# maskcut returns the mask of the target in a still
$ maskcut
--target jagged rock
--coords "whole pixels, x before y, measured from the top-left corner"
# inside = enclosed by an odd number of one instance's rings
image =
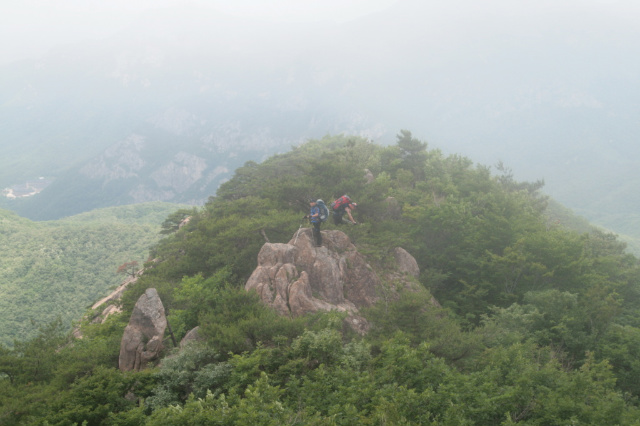
[[[337,310],[350,313],[346,321],[352,328],[360,333],[365,333],[369,327],[366,321],[357,315],[360,308],[370,306],[378,300],[381,280],[368,263],[363,255],[359,253],[346,234],[337,230],[322,231],[323,247],[314,247],[311,229],[301,229],[287,244],[277,243],[264,244],[258,255],[258,265],[245,286],[246,291],[255,290],[260,296],[262,301],[276,310],[282,315],[296,316],[319,311]],[[399,270],[394,273],[394,281],[402,284],[405,274],[416,278],[419,274],[419,268],[412,256],[400,247],[397,251]]]
[[[199,334],[199,326],[196,326],[196,327],[192,329],[188,332],[186,334],[182,339],[179,344],[180,348],[183,348],[193,342],[198,342],[202,340],[201,336]]]
[[[162,342],[167,323],[164,307],[157,292],[154,288],[149,288],[140,297],[134,307],[129,323],[126,327],[122,338],[119,359],[119,368],[123,371],[140,370],[145,368],[148,362],[156,358],[163,348]]]
[[[398,271],[401,273],[407,274],[416,278],[418,278],[420,274],[420,269],[414,257],[409,254],[406,250],[400,247],[396,247],[394,250],[394,255],[396,262],[398,266]]]
[[[258,266],[247,282],[245,288],[259,293],[263,301],[283,314],[296,316],[311,312],[333,310],[357,312],[358,307],[369,306],[377,300],[376,290],[379,285],[379,278],[343,232],[339,231],[322,231],[323,247],[313,247],[311,229],[302,229],[297,237],[292,239],[288,244],[268,243],[263,246],[258,256]]]

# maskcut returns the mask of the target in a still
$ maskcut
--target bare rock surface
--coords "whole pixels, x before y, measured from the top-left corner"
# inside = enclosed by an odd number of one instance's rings
[[[129,276],[112,292],[92,305],[91,309],[95,312],[98,308],[102,308],[101,312],[94,315],[90,320],[91,323],[103,323],[111,315],[119,313],[123,310],[119,307],[119,302],[123,294],[128,287],[136,282],[143,272],[142,268],[134,274],[136,275]],[[78,338],[82,337],[79,328],[74,333]]]
[[[381,279],[354,245],[346,234],[338,230],[322,231],[323,246],[314,247],[311,229],[300,229],[287,244],[277,243],[265,243],[258,255],[258,265],[245,285],[246,291],[255,290],[260,296],[262,301],[284,315],[296,316],[321,311],[337,310],[350,313],[347,321],[351,327],[361,333],[367,332],[368,326],[365,320],[357,315],[361,308],[373,305],[380,298]],[[417,264],[410,254],[400,248],[399,252],[402,263],[396,275],[408,274],[414,277],[420,274]]]
[[[197,326],[189,331],[185,335],[180,342],[180,348],[183,348],[188,345],[194,343],[202,341],[202,337],[200,335],[199,330],[200,326]]]
[[[157,358],[163,347],[162,341],[167,324],[164,307],[157,292],[154,288],[149,288],[140,297],[134,307],[129,323],[126,327],[122,338],[119,359],[119,368],[123,371],[139,371],[145,368],[148,363]]]
[[[115,290],[105,297],[96,302],[95,304],[90,308],[94,310],[103,305],[120,300],[122,295],[128,286],[136,282],[139,277],[142,273],[142,269],[133,276],[128,276]]]
[[[420,274],[420,269],[414,257],[409,254],[406,250],[400,247],[396,247],[394,250],[394,255],[396,262],[398,266],[398,271],[401,273],[407,274],[416,278],[418,278]]]

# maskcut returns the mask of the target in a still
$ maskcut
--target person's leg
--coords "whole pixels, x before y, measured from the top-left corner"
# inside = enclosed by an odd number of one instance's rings
[[[333,213],[334,224],[336,225],[340,225],[342,222],[343,212],[340,212],[338,211]]]
[[[321,246],[322,244],[322,238],[320,230],[320,224],[319,222],[315,222],[314,224],[313,222],[313,233],[316,244],[316,246]]]

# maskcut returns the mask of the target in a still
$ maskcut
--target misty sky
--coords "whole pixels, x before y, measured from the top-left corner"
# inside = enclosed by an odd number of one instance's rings
[[[37,56],[45,53],[56,46],[106,38],[128,27],[145,12],[171,8],[172,12],[184,8],[197,6],[211,9],[227,15],[262,21],[283,22],[304,22],[323,21],[346,22],[367,14],[381,11],[398,0],[331,0],[317,1],[281,0],[268,2],[252,0],[235,0],[231,2],[224,0],[111,0],[107,1],[99,0],[4,0],[0,6],[0,36],[4,41],[0,46],[0,61],[5,62]]]
[[[181,8],[197,6],[214,10],[220,13],[256,21],[289,22],[329,21],[343,23],[355,20],[364,15],[382,12],[395,4],[409,3],[420,4],[419,20],[414,16],[406,16],[407,22],[429,28],[440,34],[448,32],[501,32],[505,35],[512,35],[550,26],[567,27],[567,37],[575,27],[590,28],[594,32],[615,32],[627,25],[631,28],[639,22],[640,2],[629,0],[541,0],[534,1],[506,0],[492,0],[484,1],[468,0],[407,2],[402,0],[331,0],[317,1],[295,0],[264,1],[258,0],[134,0],[55,0],[4,0],[0,6],[0,60],[4,63],[19,59],[39,56],[56,46],[106,38],[128,27],[149,10],[170,9],[177,20]],[[251,25],[247,22],[246,37],[253,37]],[[171,20],[167,20],[167,29],[171,28]]]
[[[64,48],[71,67],[90,65],[91,61],[80,59],[80,52],[105,52],[100,48],[111,44],[117,62],[122,55],[129,55],[125,74],[117,64],[111,75],[131,75],[133,64],[160,60],[154,46],[161,38],[183,53],[179,60],[186,74],[199,69],[207,54],[210,62],[223,58],[227,75],[243,75],[244,81],[235,81],[234,89],[252,87],[259,93],[279,93],[276,84],[294,82],[310,91],[317,82],[340,96],[339,103],[359,102],[357,108],[364,114],[389,121],[393,125],[416,130],[418,137],[445,143],[479,161],[493,164],[500,151],[514,148],[507,146],[493,152],[473,150],[454,141],[463,139],[476,146],[496,133],[478,134],[487,119],[496,119],[494,126],[505,141],[521,139],[520,128],[507,129],[509,113],[539,105],[608,110],[602,116],[618,114],[632,104],[638,104],[633,90],[621,89],[637,82],[640,9],[640,2],[632,0],[332,0],[317,1],[295,0],[262,1],[252,0],[4,0],[0,6],[0,65],[23,59],[39,59]],[[272,99],[295,104],[296,100]],[[470,113],[482,117],[474,121]],[[456,132],[464,125],[466,133]]]

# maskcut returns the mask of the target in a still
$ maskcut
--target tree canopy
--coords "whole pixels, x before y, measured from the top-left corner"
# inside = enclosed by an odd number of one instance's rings
[[[46,222],[34,222],[20,217],[6,210],[0,210],[0,344],[11,346],[14,339],[22,341],[35,336],[37,329],[60,318],[69,329],[72,321],[78,321],[86,308],[102,297],[121,282],[122,277],[117,274],[117,268],[125,262],[138,262],[141,266],[147,259],[149,248],[159,240],[160,220],[180,205],[165,203],[146,203],[133,206],[124,206],[102,209],[59,220]]]

